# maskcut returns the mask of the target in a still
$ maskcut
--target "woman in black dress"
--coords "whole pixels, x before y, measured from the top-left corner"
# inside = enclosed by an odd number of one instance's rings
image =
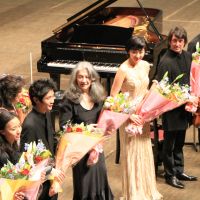
[[[4,164],[7,164],[8,159],[11,163],[15,164],[17,163],[20,156],[21,155],[19,151],[18,141],[19,141],[21,133],[21,126],[20,122],[18,118],[15,114],[10,112],[7,110],[3,108],[0,108],[0,168],[3,167]],[[14,200],[21,200],[25,199],[24,193],[20,192],[16,192],[14,196]]]
[[[60,104],[60,127],[62,128],[69,120],[73,123],[77,123],[79,124],[83,122],[86,124],[94,124],[97,122],[105,97],[105,92],[99,80],[99,76],[92,66],[89,62],[79,62],[74,70],[73,70],[69,84],[69,88],[66,92],[62,102]],[[100,153],[98,161],[96,164],[88,166],[87,161],[89,156],[88,152],[73,168],[73,183],[74,189],[73,200],[110,200],[114,199],[110,187],[109,187],[105,162],[104,154]]]

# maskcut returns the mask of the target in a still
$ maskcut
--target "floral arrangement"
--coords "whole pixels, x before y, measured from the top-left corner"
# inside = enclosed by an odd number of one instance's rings
[[[103,106],[104,109],[109,110],[115,112],[130,113],[132,110],[133,105],[132,104],[130,100],[129,102],[129,93],[127,92],[124,93],[119,93],[114,97],[110,96],[109,95],[106,99]]]
[[[24,151],[21,157],[20,160],[24,160],[31,164],[32,166],[39,163],[44,160],[50,158],[52,155],[50,151],[46,149],[46,148],[42,141],[40,140],[39,139],[37,144],[36,146],[36,142],[32,142],[29,144],[25,143],[25,147],[24,145],[25,153]]]
[[[183,104],[184,104],[191,98],[189,85],[179,85],[181,84],[176,82],[183,77],[183,73],[175,78],[175,80],[171,83],[169,83],[168,72],[166,72],[160,82],[156,81],[153,82],[157,84],[154,84],[153,86],[146,95],[140,104],[137,108],[135,113],[137,116],[138,114],[141,119],[143,123],[148,122],[149,122],[165,112],[166,112],[173,109],[178,107]],[[130,122],[125,128],[126,132],[132,135],[142,134],[143,124],[137,126],[134,122]]]
[[[0,199],[5,200],[13,200],[16,193],[17,192],[23,192],[27,198],[28,199],[37,199],[39,189],[41,182],[40,180],[42,171],[44,171],[46,164],[47,163],[41,163],[43,164],[37,167],[32,167],[29,163],[21,161],[14,165],[9,161],[0,169],[1,188],[0,186]]]
[[[45,169],[48,164],[48,158],[50,157],[51,153],[47,150],[46,149],[44,145],[40,140],[36,146],[35,142],[28,144],[26,144],[26,149],[27,151],[23,153],[19,160],[15,165],[8,161],[0,170],[1,187],[0,188],[0,199],[5,200],[13,200],[16,193],[17,192],[23,192],[27,198],[28,199],[37,199],[38,193],[41,183],[41,176]]]
[[[58,134],[60,137],[56,154],[56,169],[61,169],[62,171],[66,171],[69,167],[75,165],[83,156],[89,152],[88,164],[95,164],[98,160],[99,153],[101,153],[102,149],[99,144],[107,139],[102,130],[99,128],[94,127],[94,125],[84,125],[84,123],[76,124],[72,124],[69,120],[64,127],[64,131],[59,131]],[[55,192],[61,192],[62,190],[60,183],[56,180],[53,180],[52,187],[51,185],[51,190]]]
[[[51,155],[50,151],[45,148],[44,144],[43,144],[40,140],[36,146],[36,143],[34,142],[29,144],[25,144],[25,148],[26,152],[23,152],[19,160],[15,165],[13,164],[9,161],[0,169],[0,178],[15,179],[13,180],[19,179],[23,179],[28,180],[30,175],[32,176],[32,169],[38,164],[42,161],[49,158]]]
[[[137,103],[136,101],[134,102],[130,100],[128,91],[124,93],[118,93],[115,97],[109,96],[106,99],[104,103],[103,108],[99,117],[97,124],[98,127],[102,129],[105,133],[108,132],[115,130],[116,130],[128,119],[130,114],[135,111]]]
[[[99,128],[93,126],[95,125],[86,125],[83,123],[77,124],[79,123],[72,124],[69,120],[64,127],[64,131],[59,132],[58,134],[62,135],[61,136],[66,133],[78,133],[88,135],[94,136],[101,137],[103,134],[102,130]]]
[[[30,111],[31,109],[32,104],[29,96],[28,90],[24,88],[22,88],[21,96],[18,100],[18,101],[15,106],[17,109],[22,109],[23,112],[26,113]]]
[[[196,53],[195,51],[192,55],[192,60],[197,63],[200,64],[200,47],[199,42],[197,42],[196,47]]]
[[[0,170],[0,178],[15,179],[13,180],[19,179],[23,179],[28,180],[28,176],[30,172],[31,166],[29,163],[24,163],[20,162],[15,165],[13,165],[9,160],[8,163],[3,166]]]
[[[175,78],[175,80],[171,83],[169,83],[168,72],[168,70],[164,75],[161,81],[159,82],[154,80],[153,82],[156,83],[155,88],[159,93],[165,97],[170,100],[176,101],[177,102],[184,101],[184,102],[189,99],[190,95],[190,88],[188,84],[181,85],[181,84],[177,82],[180,79],[185,75],[183,74],[181,74]]]

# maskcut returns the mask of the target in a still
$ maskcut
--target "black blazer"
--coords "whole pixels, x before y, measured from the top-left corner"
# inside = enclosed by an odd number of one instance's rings
[[[35,141],[37,144],[38,140],[42,140],[47,149],[51,151],[51,152],[53,156],[55,152],[56,144],[55,134],[51,121],[51,117],[49,112],[45,114],[40,113],[33,109],[27,116],[24,121],[22,125],[22,130],[20,146],[20,150],[23,151],[24,151],[24,145],[25,143],[29,143]]]
[[[191,54],[187,53],[189,52],[184,51],[180,54],[178,54],[168,49],[161,59],[158,65],[157,74],[156,76],[158,81],[160,81],[165,73],[167,71],[168,71],[169,81],[171,82],[179,75],[183,73],[184,73],[184,76],[179,80],[180,84],[190,84],[190,71],[192,59]],[[185,110],[185,105],[183,105],[171,111],[164,113],[162,117],[163,129],[167,131],[171,131],[186,130],[191,120],[192,114],[186,111]]]

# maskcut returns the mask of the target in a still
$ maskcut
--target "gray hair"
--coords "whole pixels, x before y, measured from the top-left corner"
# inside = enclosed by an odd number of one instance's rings
[[[66,98],[76,103],[79,103],[82,92],[78,86],[77,81],[77,74],[79,71],[84,69],[87,70],[89,77],[91,80],[92,81],[90,91],[90,95],[94,102],[96,103],[100,102],[104,100],[106,96],[105,90],[101,83],[100,82],[100,77],[99,75],[94,68],[92,64],[86,61],[80,61],[73,70],[69,81],[69,87],[66,91],[65,94],[65,98]]]

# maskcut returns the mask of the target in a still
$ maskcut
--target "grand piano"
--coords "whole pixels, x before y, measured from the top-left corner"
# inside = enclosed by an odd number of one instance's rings
[[[60,80],[61,74],[70,74],[72,69],[74,68],[79,61],[88,61],[92,63],[102,78],[107,78],[107,88],[109,91],[110,85],[110,80],[115,74],[120,64],[127,58],[127,54],[125,50],[125,46],[128,39],[133,35],[139,35],[145,38],[147,45],[146,53],[144,59],[153,64],[153,57],[155,46],[161,42],[163,38],[160,32],[162,32],[162,11],[157,9],[149,8],[144,9],[139,1],[137,1],[141,7],[110,7],[109,5],[117,0],[99,0],[66,20],[67,22],[55,29],[52,36],[41,42],[42,53],[41,58],[38,60],[37,65],[38,72],[42,72],[49,73],[51,78],[57,83],[58,90],[60,87]]]
[[[144,59],[150,62],[153,66],[149,75],[152,80],[156,70],[156,65],[158,61],[158,55],[166,45],[164,38],[165,36],[161,35],[162,29],[162,11],[154,8],[144,8],[138,0],[139,7],[107,7],[117,0],[99,0],[66,20],[67,22],[55,29],[52,36],[44,40],[41,45],[42,51],[41,57],[37,63],[37,68],[39,72],[49,73],[51,78],[57,83],[58,91],[60,88],[60,80],[61,74],[69,74],[79,61],[87,61],[91,62],[99,73],[101,78],[107,79],[107,89],[109,93],[111,79],[113,78],[119,66],[128,56],[125,50],[125,46],[128,39],[133,35],[143,36],[146,41],[147,47]],[[153,123],[154,131],[154,157],[156,169],[156,173],[158,167],[157,160],[158,150],[158,129],[157,122],[155,119]],[[116,163],[119,163],[120,148],[119,133],[117,133],[116,156]],[[57,100],[59,100],[61,96],[57,95]]]

